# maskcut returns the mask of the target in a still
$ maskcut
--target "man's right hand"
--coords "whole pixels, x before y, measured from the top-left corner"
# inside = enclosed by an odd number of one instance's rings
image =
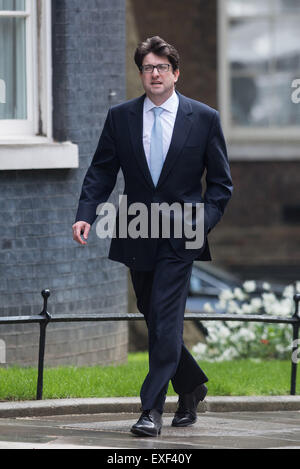
[[[89,223],[83,221],[79,221],[72,225],[73,233],[73,239],[77,242],[82,245],[86,245],[88,243],[82,239],[80,235],[83,235],[83,238],[87,240],[88,236],[91,226]]]

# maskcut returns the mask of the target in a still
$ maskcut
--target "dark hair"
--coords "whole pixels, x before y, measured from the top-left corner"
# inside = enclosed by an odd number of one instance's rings
[[[179,55],[177,51],[174,47],[158,36],[153,37],[149,38],[139,44],[135,52],[134,58],[136,65],[140,70],[145,56],[150,53],[153,53],[159,56],[167,57],[172,66],[174,72],[176,70],[179,68]]]

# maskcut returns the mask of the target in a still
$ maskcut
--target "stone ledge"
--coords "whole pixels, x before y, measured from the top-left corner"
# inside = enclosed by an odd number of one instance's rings
[[[74,399],[59,399],[35,401],[9,402],[4,402],[0,403],[0,418],[35,417],[57,415],[66,415],[108,413],[140,413],[141,409],[140,399],[137,397],[118,397],[116,398],[96,398]],[[224,396],[222,397],[210,397],[198,405],[198,413],[211,412],[241,412],[256,411],[260,412],[279,411],[287,410],[292,411],[300,411],[300,396]],[[177,396],[171,396],[166,399],[165,413],[171,413],[175,412],[177,405]]]
[[[46,140],[42,142],[38,139],[36,143],[30,142],[14,143],[2,143],[0,140],[0,170],[19,170],[42,169],[55,169],[78,168],[79,164],[79,157],[78,146],[70,142],[59,143]]]
[[[273,411],[282,411],[286,410],[293,411],[300,411],[300,396],[228,396],[216,397],[212,396],[207,399],[206,404],[206,410],[209,412],[241,412],[256,411],[260,412]]]

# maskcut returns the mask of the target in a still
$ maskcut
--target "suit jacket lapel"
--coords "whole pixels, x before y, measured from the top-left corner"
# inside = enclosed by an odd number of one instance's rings
[[[149,168],[144,150],[143,141],[143,107],[145,95],[143,95],[134,103],[130,110],[128,123],[129,127],[132,145],[139,169],[140,169],[146,182],[152,190],[154,188],[154,184],[152,178]]]
[[[176,161],[191,129],[192,123],[192,108],[189,102],[184,96],[177,92],[179,99],[179,104],[170,145],[160,176],[157,186],[161,185],[169,173]],[[143,146],[143,106],[145,95],[143,95],[135,101],[130,109],[128,122],[132,144],[139,169],[140,169],[146,182],[152,190],[155,188],[148,165]]]
[[[160,176],[157,186],[161,185],[169,173],[176,161],[183,147],[186,140],[191,129],[192,123],[192,108],[189,102],[184,96],[177,92],[179,99],[179,104],[177,114],[175,121],[174,126],[171,142]]]

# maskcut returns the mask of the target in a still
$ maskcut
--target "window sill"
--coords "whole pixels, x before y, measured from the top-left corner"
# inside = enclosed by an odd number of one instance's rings
[[[276,141],[273,140],[261,142],[253,142],[245,140],[246,141],[231,141],[227,142],[227,148],[230,161],[295,161],[300,160],[300,142]]]
[[[34,138],[11,139],[0,139],[0,170],[19,170],[42,169],[51,169],[78,168],[79,164],[78,150],[78,146],[70,142],[59,143],[43,137],[38,137]]]

